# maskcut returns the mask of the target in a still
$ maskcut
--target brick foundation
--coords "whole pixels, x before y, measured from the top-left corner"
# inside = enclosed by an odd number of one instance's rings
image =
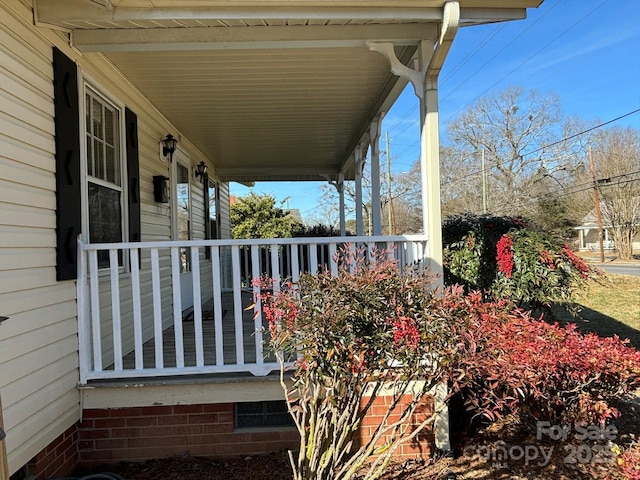
[[[297,447],[299,443],[298,432],[293,428],[249,429],[235,430],[233,403],[216,404],[142,407],[129,408],[85,410],[78,429],[79,437],[78,447],[80,464],[113,463],[124,460],[138,461],[153,458],[184,454],[213,457],[263,454]]]
[[[287,449],[298,449],[299,437],[296,429],[282,427],[245,429],[235,430],[234,425],[234,403],[213,404],[162,406],[84,410],[82,421],[71,427],[35,457],[29,464],[29,471],[38,480],[69,476],[79,466],[83,467],[127,461],[141,461],[153,458],[160,458],[188,453],[193,456],[217,457],[266,454]],[[399,448],[395,456],[402,458],[427,458],[433,450],[434,439],[431,429],[427,429],[414,440]],[[388,408],[390,397],[377,397],[371,408],[371,413],[362,423],[357,440],[361,442],[368,440]],[[429,398],[413,419],[411,423],[416,424],[433,412],[433,399]],[[393,413],[391,420],[399,418],[399,412]]]
[[[428,426],[423,429],[413,440],[401,445],[395,453],[393,458],[421,458],[426,459],[430,457],[434,447],[434,440],[433,429]],[[371,405],[369,414],[363,419],[357,440],[360,445],[370,440],[377,427],[378,427],[392,402],[392,396],[378,396]],[[417,409],[410,421],[411,426],[418,425],[432,415],[434,410],[434,402],[433,397],[425,397],[423,402]],[[389,424],[399,420],[402,411],[413,398],[409,395],[405,395],[391,413],[388,419]],[[381,445],[388,439],[388,436],[383,436],[378,443]],[[369,400],[364,399],[363,403]]]
[[[78,437],[78,430],[76,423],[39,453],[29,464],[28,469],[30,474],[35,476],[37,480],[69,476],[76,468],[79,460],[77,447]]]

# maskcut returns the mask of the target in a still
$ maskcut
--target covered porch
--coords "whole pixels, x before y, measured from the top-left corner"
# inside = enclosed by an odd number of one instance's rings
[[[347,240],[370,251],[377,246],[394,247],[400,266],[414,262],[438,275],[442,274],[438,110],[438,77],[459,27],[526,18],[526,8],[537,6],[541,1],[345,0],[291,0],[279,2],[212,0],[166,0],[159,2],[133,0],[36,0],[33,7],[36,24],[66,32],[71,46],[89,59],[96,54],[110,62],[121,75],[120,81],[140,91],[152,106],[141,117],[161,116],[174,129],[167,133],[178,140],[179,162],[162,146],[162,137],[143,124],[136,133],[147,148],[141,150],[139,182],[128,197],[141,196],[141,242],[93,244],[84,224],[77,250],[80,383],[84,385],[94,380],[217,373],[247,373],[264,376],[278,367],[264,352],[261,315],[243,311],[254,291],[250,281],[261,274],[295,280],[301,272],[336,271],[334,253],[347,239],[263,240],[196,239],[190,231],[181,241],[178,232],[192,217],[178,218],[180,206],[160,207],[150,187],[159,163],[147,146],[157,144],[161,166],[171,178],[169,197],[179,196],[176,177],[184,188],[196,187],[188,149],[202,153],[210,180],[223,184],[238,182],[248,185],[262,181],[326,181],[335,186],[340,194],[340,231],[345,236],[345,182],[355,182],[356,236]],[[420,128],[423,233],[417,237],[383,237],[380,189],[380,134],[382,118],[408,84],[420,102]],[[364,162],[370,161],[372,237],[364,237],[363,198]],[[122,214],[122,239],[127,239],[126,222],[133,219]],[[184,312],[192,307],[192,319],[186,320]],[[208,198],[205,193],[202,208],[206,213]]]

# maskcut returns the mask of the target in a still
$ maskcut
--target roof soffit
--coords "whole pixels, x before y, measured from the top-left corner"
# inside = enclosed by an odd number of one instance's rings
[[[375,116],[389,109],[407,82],[391,73],[387,60],[365,46],[369,40],[394,42],[399,60],[408,65],[420,41],[436,43],[445,1],[431,0],[305,0],[259,1],[155,0],[34,0],[35,22],[71,31],[72,44],[84,52],[102,52],[150,99],[169,120],[215,163],[214,173],[222,180],[232,181],[336,179]],[[541,2],[523,0],[461,1],[461,25],[525,18],[527,8]],[[355,174],[352,166],[344,173],[347,180]]]

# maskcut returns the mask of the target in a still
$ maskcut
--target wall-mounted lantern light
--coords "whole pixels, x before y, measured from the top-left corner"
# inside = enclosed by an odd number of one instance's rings
[[[195,176],[200,178],[200,183],[204,182],[204,177],[207,172],[207,165],[203,162],[205,161],[201,161],[196,167]]]
[[[175,151],[177,146],[178,140],[170,134],[166,134],[168,135],[162,140],[163,146],[163,157],[169,157],[170,162],[172,162],[173,155]]]

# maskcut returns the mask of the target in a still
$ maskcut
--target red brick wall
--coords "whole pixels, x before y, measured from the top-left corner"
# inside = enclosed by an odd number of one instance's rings
[[[37,480],[69,476],[79,466],[114,463],[125,460],[138,461],[188,453],[193,456],[208,456],[212,457],[265,454],[286,449],[296,449],[300,443],[296,429],[290,428],[254,429],[234,430],[234,411],[232,403],[216,404],[164,406],[84,410],[82,422],[71,427],[35,457],[29,465],[30,473],[36,475]],[[416,440],[403,445],[396,453],[397,457],[428,457],[433,447],[433,437],[431,429],[426,429]],[[372,434],[388,407],[389,397],[377,397],[371,409],[371,414],[364,420],[360,429],[360,441],[366,441]],[[412,421],[414,425],[433,411],[433,403],[430,399]]]
[[[141,461],[145,459],[178,455],[188,452],[191,456],[208,456],[213,457],[268,453],[289,448],[296,448],[299,443],[298,432],[292,428],[255,429],[234,431],[234,411],[232,403],[194,405],[164,406],[85,410],[78,429],[79,439],[79,460],[81,464],[114,463],[123,460]]]
[[[37,480],[68,476],[76,469],[78,462],[77,442],[78,438],[77,424],[74,424],[36,456],[29,464],[29,473],[36,476]]]
[[[433,429],[428,425],[412,440],[400,446],[394,455],[395,458],[429,458],[433,450],[434,442]],[[360,428],[358,441],[361,445],[365,442],[369,441],[376,429],[380,424],[392,401],[392,396],[378,396],[374,401],[370,408],[370,412],[363,420]],[[433,398],[428,396],[418,408],[410,421],[410,426],[419,424],[433,414]],[[400,419],[401,412],[404,408],[411,400],[410,395],[405,395],[394,409],[388,418],[388,422],[392,423]],[[383,444],[388,437],[383,437],[378,443]],[[366,398],[363,403],[367,402],[370,399]]]

